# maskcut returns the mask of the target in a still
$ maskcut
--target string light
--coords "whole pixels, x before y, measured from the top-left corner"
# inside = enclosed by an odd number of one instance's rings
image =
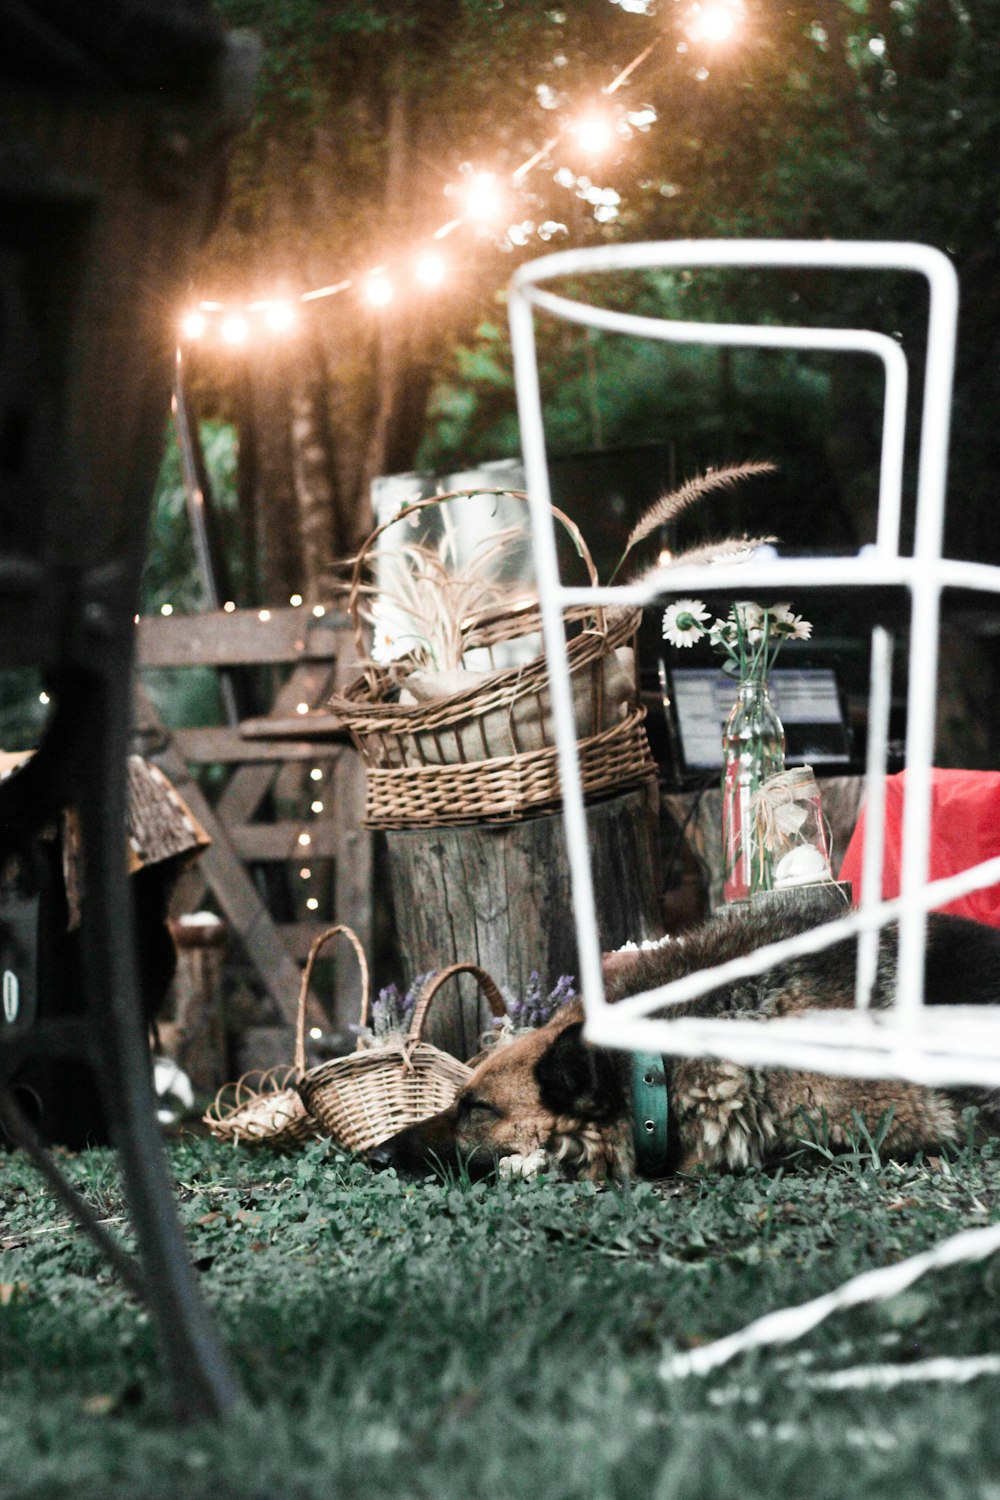
[[[303,595],[295,593],[290,596],[289,602],[292,607],[298,607],[302,605],[303,601]]]
[[[485,226],[495,222],[500,218],[503,203],[495,174],[486,172],[478,172],[473,174],[462,195],[463,206],[466,217],[476,225]]]
[[[417,280],[422,284],[428,287],[434,287],[442,284],[446,275],[446,264],[443,258],[435,252],[429,251],[419,256],[414,266],[414,273]]]
[[[614,138],[613,126],[606,115],[591,113],[578,121],[572,128],[572,132],[581,151],[589,157],[596,157],[607,151]]]
[[[224,342],[232,346],[239,346],[245,343],[249,337],[250,329],[248,320],[241,314],[231,313],[222,320],[220,327],[220,336]]]
[[[268,304],[263,310],[262,320],[268,329],[276,333],[286,333],[291,331],[297,323],[297,314],[294,308],[289,302],[281,301]]]
[[[181,332],[183,337],[188,340],[198,340],[207,332],[208,322],[206,315],[199,309],[193,309],[186,313],[181,320]]]
[[[370,305],[377,307],[385,307],[394,299],[395,291],[392,282],[380,271],[369,273],[363,284],[363,296]]]
[[[311,811],[315,814],[321,814],[324,810],[324,803],[318,800],[311,803]]]
[[[300,293],[296,300],[270,297],[246,304],[237,311],[220,301],[203,299],[179,320],[183,338],[194,341],[205,337],[214,327],[210,314],[223,314],[215,326],[222,341],[235,348],[246,344],[257,325],[274,334],[290,333],[299,319],[296,306],[356,289],[369,306],[384,308],[395,298],[395,285],[382,265],[359,277],[349,277]],[[644,106],[640,114],[626,113],[617,123],[599,109],[591,110],[574,123],[566,122],[509,175],[509,184],[515,188],[537,166],[547,159],[565,135],[574,139],[578,149],[592,159],[608,151],[617,133],[627,137],[630,128],[647,129],[656,119],[656,111]],[[444,189],[460,203],[460,213],[435,230],[430,238],[439,242],[466,224],[482,233],[503,221],[506,194],[495,172],[474,169],[468,162],[460,170],[461,183]],[[686,9],[685,32],[693,42],[721,43],[729,40],[738,28],[743,0],[692,0]],[[669,33],[662,31],[599,91],[606,99],[614,95],[665,41]],[[447,266],[441,258],[428,251],[416,259],[412,270],[417,282],[427,287],[440,286],[447,277]],[[512,224],[507,236],[508,245],[524,246],[535,225]],[[619,216],[616,204],[595,203],[594,218],[604,224]],[[566,228],[555,220],[536,226],[539,239],[546,240]],[[694,75],[701,80],[709,75],[703,67]],[[689,50],[683,41],[676,48],[682,54]],[[567,174],[560,172],[553,179],[559,184]],[[317,617],[325,611],[313,609]]]
[[[688,33],[692,38],[714,42],[724,42],[731,37],[736,27],[736,16],[732,6],[724,4],[710,4],[705,6],[695,5],[694,11]]]
[[[315,767],[310,770],[310,779],[314,781],[319,781],[323,779],[323,772],[319,767]]]

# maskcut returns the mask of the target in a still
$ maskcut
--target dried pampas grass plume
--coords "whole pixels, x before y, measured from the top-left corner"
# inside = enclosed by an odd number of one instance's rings
[[[773,545],[779,540],[775,535],[744,536],[708,541],[671,556],[668,561],[657,561],[638,573],[631,576],[628,582],[650,584],[678,567],[745,561],[761,546]]]
[[[675,519],[692,504],[708,495],[753,477],[776,472],[777,466],[769,461],[749,461],[741,464],[726,466],[689,480],[675,490],[661,497],[638,521],[629,536],[622,554],[609,582],[614,580],[631,551],[660,528]],[[712,551],[716,554],[724,544],[719,542]],[[695,557],[685,556],[685,561],[694,563]],[[750,545],[743,538],[739,545]]]

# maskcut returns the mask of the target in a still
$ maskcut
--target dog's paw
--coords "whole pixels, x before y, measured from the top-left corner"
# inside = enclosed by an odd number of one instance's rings
[[[499,1159],[498,1170],[501,1180],[508,1181],[517,1178],[530,1178],[545,1172],[548,1166],[548,1157],[544,1150],[538,1149],[527,1155],[516,1153]]]

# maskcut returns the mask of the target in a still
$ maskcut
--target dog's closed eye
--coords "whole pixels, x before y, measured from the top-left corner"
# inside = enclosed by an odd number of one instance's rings
[[[502,1119],[503,1111],[495,1105],[483,1099],[473,1095],[464,1095],[459,1102],[459,1109],[461,1114],[466,1117],[474,1115],[489,1116]]]

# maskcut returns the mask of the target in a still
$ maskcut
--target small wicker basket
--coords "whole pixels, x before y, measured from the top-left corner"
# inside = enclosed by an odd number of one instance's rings
[[[362,1009],[367,1011],[370,985],[369,969],[362,945],[352,929],[342,923],[322,931],[311,946],[301,980],[298,1002],[294,1064],[248,1073],[220,1090],[203,1119],[211,1134],[222,1141],[265,1146],[278,1150],[291,1150],[323,1133],[319,1124],[307,1109],[297,1087],[305,1071],[305,1008],[314,966],[319,953],[327,941],[339,934],[344,935],[352,945],[358,958],[362,979]]]
[[[561,789],[550,707],[546,656],[538,649],[528,662],[483,674],[468,672],[469,687],[410,703],[399,702],[401,662],[368,665],[364,673],[327,702],[350,730],[367,770],[366,824],[374,828],[418,828],[488,821],[505,822],[559,808]],[[567,643],[584,795],[590,798],[628,789],[656,776],[656,766],[649,749],[635,671],[635,642],[642,610],[580,606],[564,611],[570,638]],[[536,600],[521,601],[518,605],[496,607],[471,617],[461,628],[466,652],[483,647],[493,661],[493,649],[525,637],[541,637],[541,613]],[[366,654],[359,603],[370,551],[385,529],[429,506],[465,497],[465,492],[452,492],[411,503],[373,531],[356,556],[347,603],[360,657]],[[583,536],[570,518],[553,506],[553,513],[568,533],[595,587],[598,576]],[[475,491],[527,500],[522,490]]]
[[[366,1046],[363,1039],[352,1056],[328,1061],[304,1074],[298,1085],[308,1111],[340,1145],[356,1153],[367,1152],[401,1130],[448,1108],[459,1090],[472,1074],[472,1068],[422,1040],[422,1029],[431,1001],[444,984],[458,974],[474,975],[495,1016],[506,1015],[506,1007],[496,984],[484,970],[471,963],[456,963],[428,979],[416,1006],[407,1036],[383,1045]],[[367,1006],[362,1012],[362,1025],[367,1022]]]

